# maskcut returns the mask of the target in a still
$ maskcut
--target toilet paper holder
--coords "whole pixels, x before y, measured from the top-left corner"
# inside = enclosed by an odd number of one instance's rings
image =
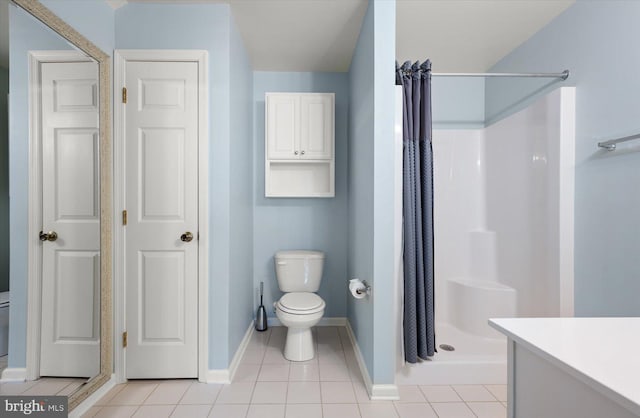
[[[362,293],[369,295],[371,294],[371,286],[364,280],[362,281],[363,285],[364,283],[365,289],[357,289],[356,292],[358,294],[364,294]]]
[[[365,287],[363,288],[357,288],[354,292],[359,295],[365,294],[366,295],[371,295],[371,291],[372,289],[370,285],[368,284],[366,280],[354,279],[350,282],[352,282],[356,281],[361,283]]]

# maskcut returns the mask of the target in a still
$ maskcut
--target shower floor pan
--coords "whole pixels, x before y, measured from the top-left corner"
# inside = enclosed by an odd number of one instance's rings
[[[507,384],[507,337],[488,338],[466,333],[447,323],[436,324],[436,345],[446,344],[454,347],[455,351],[448,351],[441,349],[430,359],[413,365],[407,364],[400,368],[396,374],[396,384],[401,385],[431,385],[472,384]]]

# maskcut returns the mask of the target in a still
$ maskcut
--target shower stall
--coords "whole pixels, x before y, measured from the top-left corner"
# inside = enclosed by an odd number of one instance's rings
[[[486,126],[472,129],[433,129],[434,174],[435,312],[437,354],[417,364],[404,364],[402,349],[398,346],[397,384],[494,384],[507,383],[507,340],[487,325],[488,318],[502,317],[540,317],[573,316],[573,236],[575,88],[562,86],[538,98],[522,109]],[[402,273],[398,267],[398,328],[402,330]],[[396,227],[401,229],[402,219],[396,219]],[[433,107],[439,106],[434,96]],[[400,189],[395,199],[402,198]]]

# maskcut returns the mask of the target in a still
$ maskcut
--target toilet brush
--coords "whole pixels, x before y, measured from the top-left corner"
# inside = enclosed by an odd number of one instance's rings
[[[266,331],[268,327],[267,324],[267,317],[265,308],[263,304],[263,281],[260,284],[260,305],[257,312],[255,326],[256,331]]]

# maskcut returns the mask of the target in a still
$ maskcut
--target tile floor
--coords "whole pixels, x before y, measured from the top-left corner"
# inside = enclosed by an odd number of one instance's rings
[[[30,395],[43,396],[52,395],[67,396],[88,380],[83,378],[58,378],[44,377],[36,381],[18,382],[8,382],[0,384],[0,395]]]
[[[263,333],[255,332],[231,385],[202,384],[192,380],[132,381],[115,387],[83,416],[88,417],[147,417],[160,418],[164,417],[275,418],[506,418],[506,385],[415,386],[400,386],[400,401],[369,401],[346,330],[341,327],[319,327],[314,330],[317,344],[317,356],[313,360],[302,363],[288,362],[282,355],[286,328],[274,327]]]

